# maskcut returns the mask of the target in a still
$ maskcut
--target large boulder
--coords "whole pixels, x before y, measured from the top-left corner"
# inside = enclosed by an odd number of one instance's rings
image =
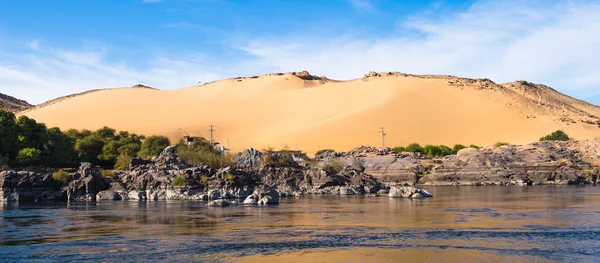
[[[259,205],[275,205],[279,204],[280,200],[279,194],[275,187],[261,186],[262,187],[257,187],[252,195],[246,198],[244,202],[246,204],[252,204],[255,202]]]
[[[63,188],[63,192],[66,192],[67,200],[72,201],[95,201],[98,193],[107,189],[108,187],[101,174],[100,168],[89,163],[83,162],[80,166],[78,171],[73,174],[73,180],[68,185]]]

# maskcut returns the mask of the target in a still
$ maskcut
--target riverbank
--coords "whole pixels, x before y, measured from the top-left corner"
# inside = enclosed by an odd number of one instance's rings
[[[103,174],[99,167],[84,162],[77,172],[70,174],[67,181],[57,181],[52,175],[23,171],[0,171],[0,184],[2,201],[32,200],[96,201],[101,200],[208,200],[239,199],[243,201],[251,195],[254,199],[249,203],[272,204],[281,196],[324,195],[382,195],[413,198],[429,196],[424,192],[412,186],[445,185],[597,185],[600,171],[600,138],[589,141],[556,141],[538,142],[522,146],[491,146],[480,149],[471,148],[460,150],[457,154],[439,158],[426,157],[416,153],[396,153],[387,148],[360,147],[348,152],[325,152],[312,159],[296,151],[270,151],[264,153],[254,149],[245,150],[237,155],[235,165],[217,169],[206,165],[196,166],[189,165],[174,153],[173,147],[169,147],[151,160],[133,158],[128,169]]]

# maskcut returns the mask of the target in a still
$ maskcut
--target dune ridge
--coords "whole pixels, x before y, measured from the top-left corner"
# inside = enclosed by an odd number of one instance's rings
[[[486,145],[501,141],[521,144],[530,142],[557,129],[562,129],[577,139],[591,139],[600,134],[600,107],[572,98],[544,85],[520,81],[499,85],[488,79],[472,79],[446,75],[415,75],[396,72],[370,72],[361,78],[346,81],[332,80],[324,76],[316,77],[305,71],[267,74],[259,76],[232,78],[176,90],[136,89],[126,88],[97,90],[69,96],[43,104],[22,113],[39,121],[65,129],[96,129],[106,125],[117,129],[146,134],[163,134],[176,141],[184,135],[209,136],[208,125],[216,125],[215,139],[236,151],[250,147],[300,148],[311,154],[322,148],[346,150],[362,145],[382,146],[380,128],[384,126],[386,147],[414,142],[451,145],[456,143]]]

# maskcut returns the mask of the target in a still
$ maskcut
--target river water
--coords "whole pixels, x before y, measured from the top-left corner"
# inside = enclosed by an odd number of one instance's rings
[[[416,200],[355,196],[310,196],[295,198],[283,198],[279,206],[210,208],[200,201],[160,201],[156,202],[122,201],[90,203],[18,203],[0,204],[0,262],[152,262],[156,261],[179,262],[423,262],[600,262],[600,187],[550,186],[527,187],[425,187],[434,194],[433,198]]]

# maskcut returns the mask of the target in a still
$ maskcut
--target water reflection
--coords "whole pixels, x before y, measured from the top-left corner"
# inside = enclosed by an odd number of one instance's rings
[[[298,198],[285,198],[279,206],[210,208],[200,201],[164,201],[154,202],[124,201],[89,203],[5,203],[0,205],[0,258],[28,262],[50,258],[61,261],[234,261],[238,260],[252,262],[260,260],[297,261],[359,261],[395,262],[398,257],[433,262],[444,259],[448,262],[465,261],[542,261],[593,262],[600,250],[600,204],[600,189],[593,187],[431,187],[434,198],[417,200],[352,196],[309,196]]]

